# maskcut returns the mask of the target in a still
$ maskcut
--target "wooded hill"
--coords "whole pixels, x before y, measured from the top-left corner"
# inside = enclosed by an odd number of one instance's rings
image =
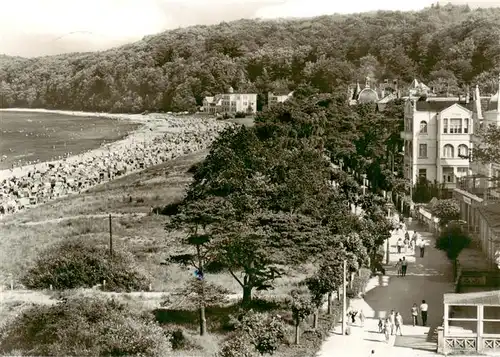
[[[268,21],[244,20],[212,26],[197,26],[174,30],[147,37],[138,42],[102,52],[90,53],[76,53],[28,59],[17,57],[0,56],[0,105],[4,107],[35,107],[40,108],[122,112],[194,110],[206,95],[224,92],[231,85],[236,91],[259,92],[259,109],[265,104],[268,90],[285,89],[293,90],[299,83],[308,83],[323,92],[338,90],[347,92],[346,85],[369,76],[380,81],[398,79],[401,84],[408,83],[415,77],[439,91],[457,92],[467,84],[479,84],[483,92],[493,92],[500,62],[500,9],[480,9],[472,11],[468,6],[436,6],[417,12],[382,12],[341,16],[325,16],[309,19]]]

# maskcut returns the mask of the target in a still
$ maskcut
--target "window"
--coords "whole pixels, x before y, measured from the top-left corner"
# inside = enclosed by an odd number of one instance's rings
[[[448,144],[445,144],[443,148],[443,158],[453,158],[454,156],[454,149],[452,145]]]
[[[425,121],[421,121],[420,124],[420,133],[426,134],[427,132],[427,122]]]
[[[462,144],[458,146],[458,156],[462,158],[468,158],[468,154],[469,154],[467,145]]]
[[[464,124],[463,131],[465,134],[469,133],[469,119],[467,118],[464,119]]]
[[[419,147],[419,157],[422,158],[426,158],[427,156],[427,144],[420,144]]]
[[[422,179],[426,180],[427,176],[427,170],[425,169],[419,169],[419,171],[418,175],[420,179]]]
[[[452,134],[458,134],[462,133],[462,119],[450,119],[450,128],[449,133]]]
[[[450,183],[454,182],[454,174],[453,167],[443,167],[443,182],[446,183]]]
[[[448,133],[448,119],[443,119],[443,133],[446,133],[444,134]]]

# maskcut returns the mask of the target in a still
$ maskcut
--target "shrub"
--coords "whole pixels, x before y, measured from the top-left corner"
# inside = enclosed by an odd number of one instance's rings
[[[119,251],[114,251],[113,257],[109,257],[109,250],[104,247],[98,247],[87,241],[78,239],[64,242],[47,249],[21,279],[22,284],[31,289],[47,289],[51,285],[56,289],[90,288],[106,280],[105,290],[114,291],[147,290],[150,280],[146,275],[139,271],[131,254]]]
[[[152,315],[143,313],[132,305],[119,303],[112,299],[101,297],[90,297],[73,297],[51,306],[35,306],[26,311],[2,329],[2,338],[0,342],[0,353],[8,354],[14,351],[29,355],[62,356],[139,356],[162,356],[167,355],[171,348],[167,337],[163,330],[154,321]]]
[[[248,115],[244,112],[236,112],[234,116],[236,118],[244,118]]]
[[[453,199],[444,199],[442,200],[438,200],[436,204],[435,203],[431,209],[431,213],[436,217],[439,218],[439,225],[442,227],[446,226],[449,222],[460,219],[460,207],[457,201]]]
[[[237,334],[233,334],[224,342],[220,350],[216,356],[219,357],[254,357],[255,355],[248,343],[244,340],[243,336]]]
[[[472,240],[468,234],[459,226],[452,225],[448,227],[444,230],[442,232],[436,241],[436,248],[442,250],[446,252],[449,259],[453,260],[457,259],[462,250],[466,248],[471,244]]]

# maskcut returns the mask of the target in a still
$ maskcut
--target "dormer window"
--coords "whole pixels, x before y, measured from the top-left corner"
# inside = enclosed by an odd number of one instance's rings
[[[421,121],[420,124],[420,133],[423,134],[427,134],[427,122],[425,121]]]

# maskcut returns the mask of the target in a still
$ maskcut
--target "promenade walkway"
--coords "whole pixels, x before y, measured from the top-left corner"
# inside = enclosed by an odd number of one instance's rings
[[[435,352],[437,338],[434,334],[437,326],[441,325],[443,314],[443,294],[454,290],[451,264],[444,253],[434,248],[434,239],[431,233],[425,231],[415,220],[407,226],[411,236],[415,229],[427,243],[424,257],[420,258],[419,253],[410,250],[406,253],[397,254],[396,241],[404,234],[400,231],[394,233],[390,239],[390,265],[386,267],[386,275],[372,278],[368,286],[364,299],[351,299],[351,307],[357,310],[362,309],[366,317],[364,327],[358,326],[351,326],[352,335],[346,336],[341,335],[341,325],[336,326],[334,330],[324,343],[316,357],[347,356],[370,356],[371,351],[375,350],[374,356],[399,357],[412,356],[416,357],[437,356]],[[390,341],[386,342],[383,334],[378,333],[378,319],[387,316],[391,310],[399,311],[402,315],[404,324],[402,331],[403,336],[391,336]],[[419,305],[424,298],[429,305],[427,327],[420,326],[412,327],[410,310],[413,303]],[[398,277],[395,264],[404,255],[409,262],[407,277]]]

